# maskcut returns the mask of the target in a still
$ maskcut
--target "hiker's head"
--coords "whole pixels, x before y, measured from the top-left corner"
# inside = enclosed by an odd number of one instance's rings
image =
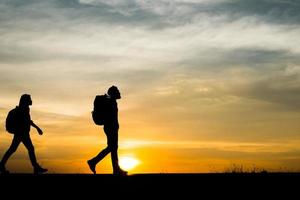
[[[32,103],[31,96],[28,94],[23,94],[20,99],[19,106],[27,106],[32,105]]]
[[[107,93],[111,98],[116,99],[120,99],[121,97],[121,95],[119,89],[115,86],[113,86],[109,88]]]

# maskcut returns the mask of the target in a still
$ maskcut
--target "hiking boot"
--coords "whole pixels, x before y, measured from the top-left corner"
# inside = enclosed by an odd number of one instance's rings
[[[9,174],[9,173],[8,169],[7,171],[4,165],[0,164],[0,173],[3,174]]]
[[[95,167],[96,169],[96,164],[94,164],[92,160],[88,160],[87,163],[88,164],[91,171],[95,174],[96,174],[96,170]]]
[[[119,170],[114,170],[113,174],[119,176],[127,176],[128,172],[121,169],[117,169]]]
[[[44,173],[48,171],[47,169],[40,167],[42,166],[36,166],[38,167],[34,167],[34,174],[40,174]]]

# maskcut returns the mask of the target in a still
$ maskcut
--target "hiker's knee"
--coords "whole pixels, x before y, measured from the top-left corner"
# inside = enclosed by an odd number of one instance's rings
[[[118,144],[108,144],[108,147],[110,151],[114,151],[118,149]]]
[[[7,151],[7,152],[12,153],[14,153],[17,149],[19,145],[19,144],[13,142]]]
[[[34,150],[35,150],[33,145],[28,145],[27,148],[28,152],[34,152]]]
[[[17,148],[18,147],[12,146],[7,150],[7,152],[12,154],[12,153],[16,152]]]

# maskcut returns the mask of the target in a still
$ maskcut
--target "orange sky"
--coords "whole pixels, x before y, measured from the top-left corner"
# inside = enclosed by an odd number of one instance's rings
[[[137,165],[129,169],[129,173],[170,173],[181,172],[185,173],[194,172],[223,172],[229,169],[234,165],[243,165],[244,169],[267,169],[271,171],[283,170],[298,171],[299,161],[297,154],[299,150],[299,140],[280,140],[270,139],[266,141],[259,139],[227,138],[218,138],[212,139],[204,134],[198,139],[193,134],[193,130],[190,130],[185,137],[175,135],[180,128],[175,127],[159,127],[162,125],[153,126],[150,124],[138,125],[138,123],[133,126],[128,121],[135,121],[134,119],[126,118],[125,110],[120,119],[121,123],[119,147],[119,152],[120,160],[124,157],[128,157],[138,160]],[[49,169],[50,173],[90,173],[85,161],[97,154],[101,149],[105,147],[106,139],[101,128],[94,125],[89,116],[79,117],[66,117],[61,119],[56,117],[34,111],[33,105],[32,117],[44,130],[45,134],[40,137],[33,128],[31,135],[36,148],[37,157],[41,164]],[[20,172],[31,172],[30,162],[25,148],[21,144],[19,149],[9,161],[7,166],[11,171]],[[98,173],[111,173],[110,155],[106,157],[97,167]],[[0,136],[2,155],[12,139],[10,134],[5,133]],[[6,112],[2,112],[2,122]],[[156,120],[150,121],[154,124]],[[1,128],[2,133],[6,132]],[[170,134],[162,134],[166,132]]]

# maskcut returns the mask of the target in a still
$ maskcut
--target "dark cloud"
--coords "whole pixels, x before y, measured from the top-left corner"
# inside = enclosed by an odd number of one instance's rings
[[[60,39],[71,37],[78,33],[82,34],[78,38],[88,38],[95,27],[106,27],[109,32],[109,27],[120,26],[139,27],[143,29],[160,29],[189,24],[194,24],[194,28],[202,20],[210,20],[221,15],[221,21],[212,21],[209,27],[203,27],[207,30],[212,29],[219,25],[246,17],[252,16],[258,19],[255,23],[262,22],[268,23],[293,24],[297,24],[300,20],[300,3],[293,0],[285,1],[255,0],[251,1],[245,0],[232,0],[216,2],[197,3],[158,1],[148,1],[143,5],[137,1],[125,1],[128,3],[112,5],[99,2],[92,4],[81,3],[77,0],[65,0],[67,1],[53,0],[42,1],[34,0],[26,1],[16,0],[5,0],[0,2],[0,34],[3,38],[0,41],[0,58],[2,63],[6,63],[10,62],[15,63],[45,60],[53,58],[60,59],[78,59],[97,60],[110,59],[100,55],[70,55],[67,53],[57,53],[49,52],[33,46],[25,46],[21,42],[40,41],[46,36],[55,38],[55,34]],[[190,64],[197,63],[201,59],[203,65],[209,65],[211,61],[225,64],[233,64],[243,62],[268,62],[273,59],[272,56],[285,59],[287,53],[280,50],[269,50],[260,49],[235,51],[234,55],[221,50],[221,48],[208,50],[210,53],[208,61],[203,55],[196,56],[190,59],[183,59],[182,63]],[[48,39],[44,46],[51,45],[51,40]],[[159,6],[163,7],[160,12],[156,11]],[[54,39],[54,46],[59,43]],[[193,30],[197,33],[203,30]],[[216,59],[211,59],[214,53]],[[84,33],[85,28],[90,32]],[[203,15],[207,17],[202,18]]]
[[[240,84],[233,87],[233,94],[241,97],[259,100],[268,102],[279,105],[294,111],[299,112],[300,108],[300,80],[299,67],[298,72],[289,74],[286,70],[277,72],[269,72],[270,75],[265,75],[260,78],[253,78],[253,81],[244,84]]]
[[[52,26],[51,29],[60,28],[69,28],[65,25],[73,25],[85,23],[92,24],[104,24],[115,25],[119,24],[126,25],[156,26],[157,23],[163,23],[162,18],[146,10],[142,10],[135,6],[133,8],[129,6],[120,8],[118,8],[102,3],[98,3],[97,6],[86,4],[82,4],[75,0],[70,0],[62,1],[58,0],[38,1],[34,0],[28,1],[13,0],[11,1],[3,1],[0,8],[1,11],[0,18],[7,20],[16,20],[15,22],[27,20],[32,20],[33,25],[42,27],[47,23]],[[42,24],[36,24],[33,22],[39,22]],[[129,12],[131,14],[125,14]]]
[[[285,50],[272,50],[253,48],[240,48],[224,50],[224,49],[211,48],[204,51],[202,50],[198,52],[196,49],[193,56],[183,60],[178,63],[178,69],[188,69],[194,73],[198,71],[202,71],[217,72],[224,69],[239,67],[254,68],[259,68],[262,70],[263,67],[268,67],[271,65],[275,65],[277,66],[281,64],[292,63],[300,63],[299,54],[294,54],[289,51]]]
[[[23,20],[27,18],[36,21],[45,20],[52,23],[52,27],[56,23],[61,24],[63,19],[72,22],[80,22],[102,24],[115,24],[124,25],[141,26],[150,28],[159,29],[167,27],[193,23],[202,20],[201,16],[205,15],[209,17],[215,17],[222,16],[228,21],[233,21],[238,20],[244,17],[255,17],[259,21],[267,23],[290,24],[294,24],[298,25],[300,21],[300,2],[296,0],[288,0],[284,1],[280,0],[233,0],[201,3],[191,2],[154,1],[146,1],[142,4],[137,1],[127,1],[123,4],[108,4],[99,2],[91,4],[81,3],[77,0],[66,0],[62,1],[58,0],[39,1],[35,0],[26,1],[16,0],[5,0],[1,2],[1,12],[0,17],[3,19],[17,20],[15,19]]]
[[[241,17],[245,17],[252,16],[257,17],[261,20],[268,23],[291,24],[299,24],[300,20],[300,2],[297,0],[250,0],[252,1],[246,0],[232,0],[230,1],[226,1],[221,3],[214,6],[212,10],[216,10],[217,13],[224,13],[232,16],[232,20],[237,19]]]
[[[191,23],[194,19],[201,20],[198,15],[204,14],[211,17],[218,16],[226,16],[227,20],[231,21],[238,20],[243,17],[256,17],[260,20],[267,23],[292,24],[299,24],[300,20],[300,2],[297,0],[250,0],[227,0],[229,1],[203,2],[191,2],[155,1],[144,1],[144,4],[142,5],[136,1],[126,1],[130,3],[118,5],[110,5],[99,2],[94,7],[83,4],[78,5],[76,1],[69,1],[69,3],[64,3],[64,7],[70,5],[77,8],[83,9],[83,8],[95,17],[101,15],[104,19],[111,23],[132,23],[136,25],[143,25],[155,28],[161,28],[171,26],[176,26]]]
[[[16,47],[14,47],[7,45],[1,45],[1,41],[0,43],[0,47],[4,47],[0,49],[0,63],[5,64],[23,65],[25,64],[39,62],[45,62],[53,60],[60,61],[69,61],[92,62],[106,62],[115,59],[120,59],[120,57],[116,56],[111,56],[97,55],[81,53],[75,54],[77,53],[73,53],[63,52],[65,53],[57,52],[47,52],[47,51],[43,49],[34,48],[30,46],[24,47],[16,45]]]
[[[262,65],[262,64],[266,64],[282,62],[286,62],[287,60],[296,58],[297,55],[292,55],[289,51],[279,50],[275,50],[255,49],[256,48],[249,49],[245,49],[241,48],[243,49],[238,49],[225,53],[224,60],[226,64],[231,65],[243,65],[251,67],[251,64],[255,65],[253,67],[257,66],[257,64]]]

